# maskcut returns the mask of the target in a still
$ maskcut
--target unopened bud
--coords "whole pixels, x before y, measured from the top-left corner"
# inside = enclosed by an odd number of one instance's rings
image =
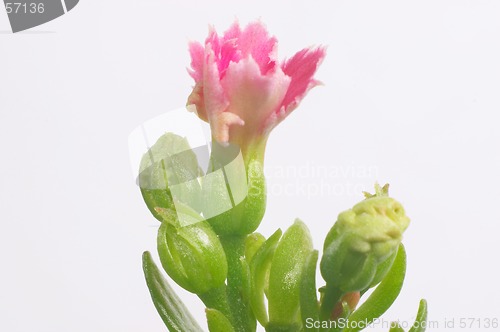
[[[366,199],[355,205],[352,209],[342,212],[326,237],[324,245],[324,253],[320,265],[322,275],[326,282],[345,292],[354,292],[363,290],[382,280],[392,264],[395,253],[402,239],[402,235],[410,223],[401,204],[392,198],[388,197],[388,185],[382,187],[375,185],[376,193],[372,195],[365,193]]]
[[[163,222],[159,229],[157,242],[160,259],[163,267],[170,277],[179,285],[190,292],[198,294],[202,294],[212,289],[220,287],[224,284],[227,274],[227,263],[225,253],[218,237],[205,220],[182,227],[179,227],[172,222]]]

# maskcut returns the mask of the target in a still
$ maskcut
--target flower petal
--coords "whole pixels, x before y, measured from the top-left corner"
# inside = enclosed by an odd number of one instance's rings
[[[286,115],[296,108],[302,99],[310,89],[319,84],[320,83],[312,78],[326,53],[325,47],[319,47],[315,49],[307,48],[300,51],[291,58],[283,63],[282,67],[285,74],[291,77],[291,83],[282,104],[284,107]]]
[[[225,96],[225,94],[220,81],[218,67],[212,46],[209,42],[205,47],[206,55],[204,68],[203,87],[203,98],[207,116],[210,122],[217,115],[223,112],[228,107],[229,103]]]
[[[191,58],[191,69],[187,69],[190,75],[195,81],[196,84],[201,81],[203,77],[203,73],[204,53],[205,51],[203,46],[198,42],[189,42],[189,50]]]
[[[245,58],[251,55],[258,64],[262,74],[266,74],[269,70],[273,69],[276,63],[276,49],[277,39],[274,37],[269,37],[266,27],[260,22],[256,22],[248,24],[241,34],[238,42],[238,46],[242,53],[242,57]]]
[[[236,125],[240,126],[244,126],[245,122],[237,115],[229,112],[222,112],[214,117],[211,128],[213,135],[217,142],[224,144],[229,143],[229,133],[231,126]]]
[[[237,42],[241,32],[239,25],[236,21],[230,29],[225,32],[223,37],[221,41],[220,53],[218,57],[218,67],[221,79],[223,78],[228,67],[230,62],[238,62],[241,58],[241,52],[238,48],[238,44]]]
[[[245,121],[245,127],[238,131],[238,135],[249,137],[262,133],[266,128],[264,127],[268,117],[275,113],[280,106],[290,83],[290,78],[285,75],[279,67],[274,71],[262,76],[258,63],[251,57],[248,57],[237,63],[232,62],[229,66],[226,75],[221,83],[229,102],[229,106],[226,112],[232,112]]]
[[[194,105],[195,106],[195,110],[194,110],[190,107],[186,108],[190,111],[195,111],[198,117],[203,120],[208,122],[208,119],[205,107],[204,95],[203,90],[203,84],[201,81],[198,83],[196,83],[195,88],[194,86],[192,93],[189,95],[186,106]]]

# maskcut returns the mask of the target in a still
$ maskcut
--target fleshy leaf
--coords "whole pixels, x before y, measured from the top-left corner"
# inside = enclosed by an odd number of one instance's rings
[[[426,330],[427,316],[427,303],[425,299],[422,299],[420,302],[418,311],[417,316],[415,322],[409,332],[423,332]]]
[[[154,304],[160,316],[170,332],[201,332],[203,331],[192,316],[180,299],[175,293],[161,273],[152,258],[150,253],[146,251],[143,255],[143,268],[147,284]]]
[[[250,303],[255,316],[260,323],[265,327],[268,322],[268,318],[264,298],[264,292],[266,285],[266,276],[270,267],[274,253],[276,249],[278,242],[283,232],[279,229],[265,241],[257,251],[253,257],[250,264],[251,280]]]
[[[387,311],[400,293],[404,280],[406,269],[406,253],[403,245],[401,243],[398,250],[398,253],[392,266],[388,273],[378,286],[364,303],[349,317],[350,325],[355,327],[345,330],[345,332],[356,332],[361,330],[360,322],[370,323]]]
[[[301,279],[300,296],[300,309],[304,330],[318,332],[319,328],[312,327],[308,328],[306,322],[308,320],[319,321],[319,307],[316,288],[316,270],[318,258],[318,251],[316,250],[310,253],[306,260],[302,273]]]
[[[271,266],[269,278],[268,303],[269,320],[268,331],[275,331],[282,330],[293,331],[298,324],[300,330],[301,321],[300,312],[300,288],[301,274],[307,258],[313,250],[312,240],[307,226],[301,221],[298,218],[291,227],[285,232],[276,249]]]
[[[207,320],[208,326],[210,332],[234,332],[234,329],[227,317],[225,316],[219,311],[215,309],[211,309],[207,308],[206,311]]]
[[[246,260],[250,263],[252,260],[255,254],[263,244],[266,240],[266,239],[262,234],[258,233],[253,233],[248,235],[245,241],[245,256]]]

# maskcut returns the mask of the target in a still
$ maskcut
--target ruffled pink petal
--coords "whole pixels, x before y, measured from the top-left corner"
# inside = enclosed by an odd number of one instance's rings
[[[203,77],[203,73],[204,53],[205,51],[203,46],[198,42],[189,42],[189,51],[191,58],[191,69],[187,69],[190,75],[195,81],[196,84],[201,81]]]
[[[314,49],[307,48],[302,50],[297,53],[290,59],[284,62],[282,66],[283,72],[291,78],[291,83],[282,104],[286,114],[287,114],[297,107],[300,102],[310,89],[319,84],[320,83],[312,78],[326,53],[325,47],[319,47]]]
[[[220,54],[218,56],[218,67],[221,79],[223,78],[228,67],[230,62],[238,62],[241,58],[241,52],[238,48],[238,39],[241,33],[240,27],[236,21],[224,34],[221,40]]]
[[[241,30],[238,22],[236,20],[226,32],[225,30],[225,32],[222,39],[223,39],[223,42],[230,40],[238,39],[239,38],[241,34]]]
[[[219,78],[219,73],[217,64],[215,60],[215,54],[211,47],[211,44],[207,44],[205,49],[206,53],[203,82],[203,99],[207,117],[210,122],[219,114],[223,112],[229,106],[229,101],[227,100]]]
[[[213,26],[209,26],[209,32],[208,36],[205,41],[205,52],[206,50],[207,45],[209,45],[215,56],[216,61],[217,60],[220,53],[220,39],[214,27]]]
[[[265,74],[276,66],[276,51],[277,39],[274,37],[270,37],[266,28],[261,22],[255,22],[246,26],[246,27],[242,32],[238,42],[238,46],[241,51],[243,59],[251,55],[258,64],[262,74]]]
[[[265,130],[264,125],[268,117],[275,113],[280,106],[290,83],[290,78],[285,75],[278,66],[274,72],[268,73],[268,75],[262,75],[258,64],[252,57],[248,57],[237,63],[231,62],[225,76],[221,83],[229,102],[229,106],[226,112],[232,112],[245,121],[245,126],[236,134],[248,137],[260,134]]]

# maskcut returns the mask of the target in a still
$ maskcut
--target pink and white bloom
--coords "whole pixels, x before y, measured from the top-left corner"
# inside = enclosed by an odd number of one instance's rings
[[[280,63],[277,59],[277,39],[269,35],[264,25],[259,22],[249,24],[242,30],[236,21],[221,37],[211,28],[204,46],[198,42],[191,42],[189,48],[191,59],[191,67],[188,71],[196,82],[187,104],[195,105],[197,114],[200,118],[210,123],[213,137],[221,144],[234,143],[244,149],[261,141],[265,141],[270,131],[294,110],[310,89],[320,83],[312,77],[325,55],[325,47],[303,49],[287,60]]]

